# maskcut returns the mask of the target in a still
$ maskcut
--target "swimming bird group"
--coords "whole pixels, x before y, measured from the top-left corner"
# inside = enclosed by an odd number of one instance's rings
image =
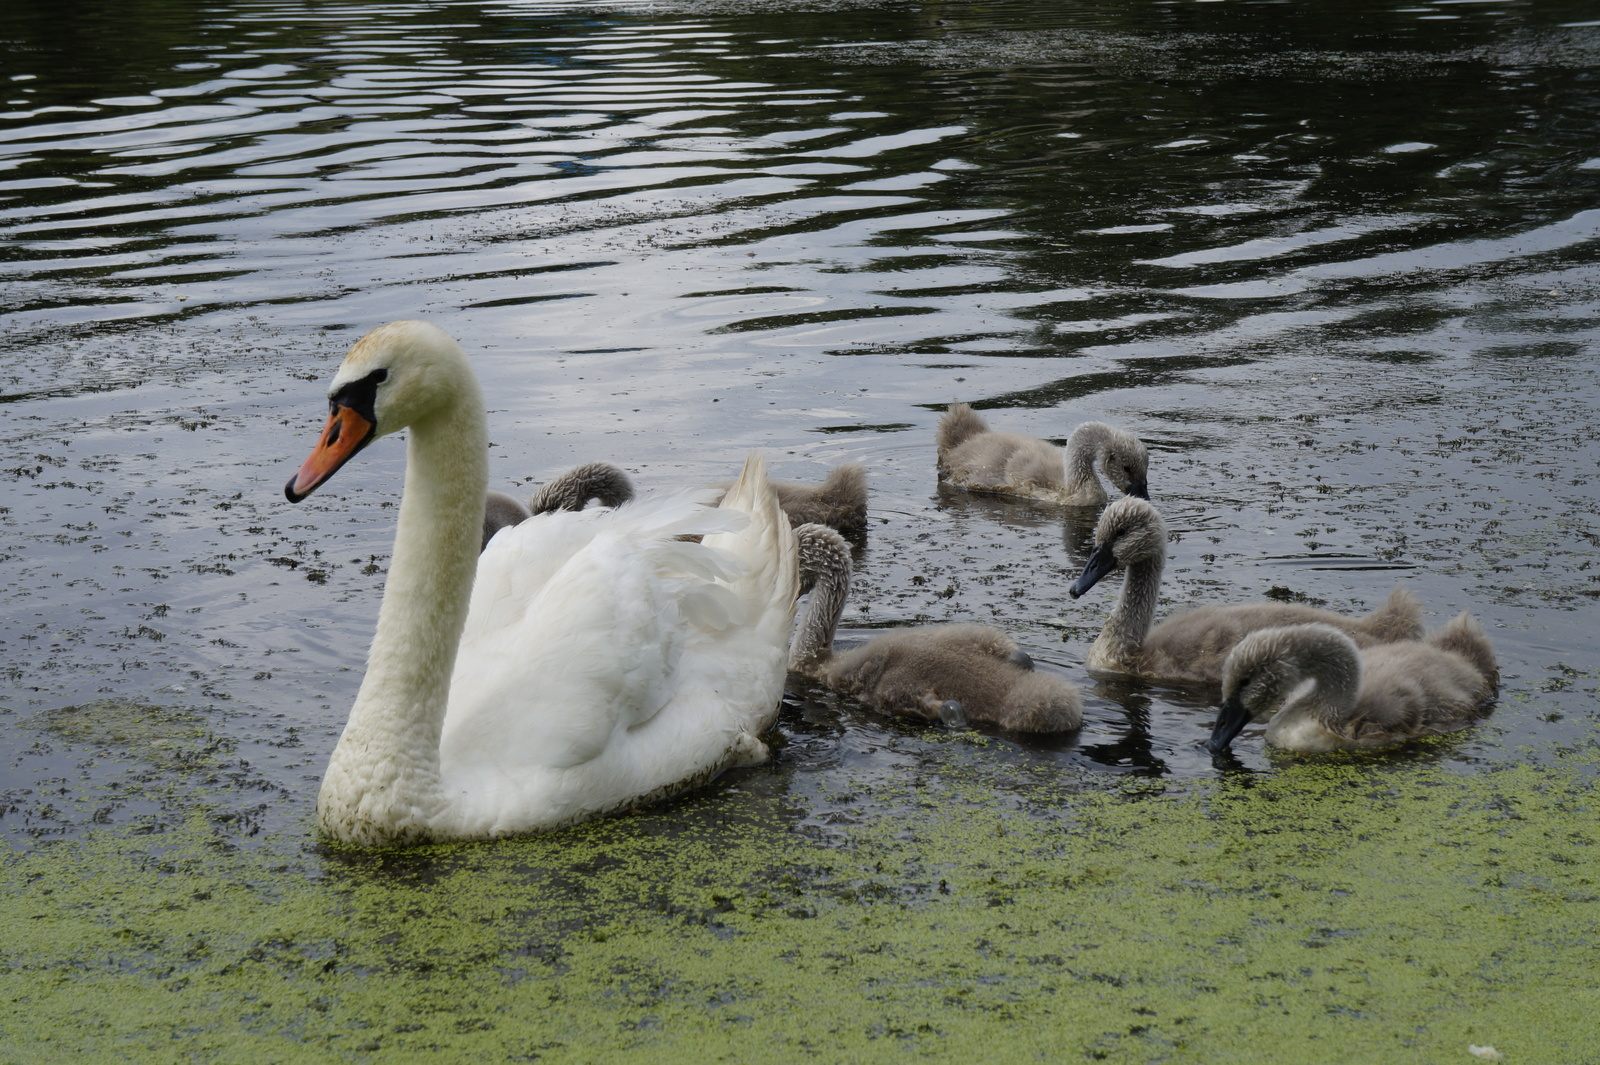
[[[754,453],[732,484],[639,499],[626,473],[607,462],[589,462],[547,482],[525,502],[487,487],[487,429],[483,400],[465,352],[449,335],[422,321],[400,321],[372,330],[350,349],[328,389],[330,416],[316,446],[285,487],[293,503],[314,492],[373,440],[409,428],[406,482],[388,579],[363,682],[318,794],[318,822],[335,840],[364,845],[492,838],[551,829],[682,792],[733,766],[761,763],[787,674],[792,671],[883,713],[1026,732],[1072,732],[1084,722],[1076,686],[1034,663],[1009,635],[988,625],[960,623],[896,629],[857,647],[834,649],[834,635],[850,591],[853,547],[866,543],[866,471],[848,462],[815,487],[772,481]],[[1041,439],[992,430],[966,403],[953,403],[936,435],[939,479],[950,486],[1076,508],[1106,505],[1104,481],[1123,494],[1100,514],[1092,554],[1068,593],[1075,600],[1116,569],[1125,573],[1122,589],[1085,663],[1090,670],[1221,687],[1221,709],[1208,746],[1220,753],[1251,720],[1268,720],[1267,743],[1307,751],[1380,744],[1465,727],[1486,713],[1499,682],[1492,646],[1468,613],[1425,636],[1418,601],[1402,587],[1364,618],[1276,602],[1206,606],[1154,624],[1168,534],[1148,494],[1148,448],[1134,435],[1097,421],[1077,426],[1064,451]],[[796,626],[797,600],[810,593]]]

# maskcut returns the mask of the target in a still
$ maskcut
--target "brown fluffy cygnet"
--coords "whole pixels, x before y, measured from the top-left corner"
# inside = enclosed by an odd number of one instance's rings
[[[633,486],[626,473],[609,463],[593,462],[575,467],[541,486],[531,497],[527,506],[505,493],[493,490],[486,491],[485,512],[480,551],[501,528],[518,524],[530,516],[560,510],[579,511],[593,499],[605,506],[615,507],[634,498]]]
[[[973,491],[1024,497],[1067,505],[1099,505],[1108,499],[1095,467],[1124,494],[1148,498],[1147,476],[1148,458],[1146,446],[1132,434],[1101,422],[1082,423],[1070,434],[1064,451],[1042,439],[1014,433],[994,432],[967,403],[953,403],[941,418],[936,435],[938,468],[943,481]]]
[[[1487,714],[1498,687],[1499,674],[1492,646],[1477,622],[1466,611],[1424,639],[1359,648],[1349,636],[1328,625],[1316,624],[1271,628],[1250,634],[1231,651],[1224,666],[1223,700],[1208,748],[1220,753],[1249,722],[1267,720],[1266,742],[1274,746],[1307,752],[1391,744],[1422,735],[1448,732],[1467,727]]]
[[[776,493],[781,507],[794,528],[810,523],[829,526],[857,546],[864,545],[867,531],[867,486],[865,469],[859,462],[848,462],[835,467],[821,483],[814,485],[774,480],[770,482]]]
[[[1419,639],[1423,632],[1420,605],[1412,593],[1396,585],[1384,604],[1364,617],[1353,618],[1302,604],[1270,602],[1201,607],[1152,626],[1166,554],[1167,530],[1156,508],[1146,500],[1127,496],[1108,505],[1097,525],[1094,548],[1079,578],[1068,589],[1073,599],[1079,598],[1114,569],[1125,569],[1124,587],[1085,661],[1088,668],[1159,680],[1220,683],[1225,657],[1243,637],[1258,629],[1319,622],[1329,624],[1350,636],[1360,646]]]
[[[811,600],[799,623],[791,648],[790,669],[812,678],[881,712],[938,721],[954,726],[984,724],[1017,731],[1054,732],[1074,730],[1083,725],[1081,702],[1075,686],[1049,673],[1034,670],[1032,662],[1011,638],[991,627],[974,624],[936,625],[894,630],[837,655],[832,651],[832,640],[849,591],[852,564],[848,547],[836,531],[820,524],[803,524],[795,529],[799,547],[801,589],[811,591]]]

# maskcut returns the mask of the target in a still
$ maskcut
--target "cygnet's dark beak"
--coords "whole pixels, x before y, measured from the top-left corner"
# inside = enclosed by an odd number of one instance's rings
[[[1236,694],[1229,697],[1221,704],[1212,734],[1205,746],[1215,755],[1229,749],[1232,741],[1246,725],[1250,723],[1251,717]]]
[[[1030,671],[1034,670],[1034,663],[1030,656],[1024,651],[1019,648],[1008,656],[1008,661],[1017,666],[1025,670]]]
[[[1143,499],[1148,500],[1149,498],[1147,481],[1143,480],[1135,480],[1130,485],[1127,494],[1133,496]]]
[[[1096,547],[1089,557],[1081,574],[1068,590],[1070,596],[1074,599],[1079,598],[1093,587],[1098,581],[1117,567],[1117,562],[1110,543],[1108,542]]]

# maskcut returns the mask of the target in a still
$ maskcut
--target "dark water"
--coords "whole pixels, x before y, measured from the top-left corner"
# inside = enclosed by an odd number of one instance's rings
[[[1363,610],[1404,581],[1438,622],[1469,608],[1492,630],[1505,680],[1496,715],[1475,732],[1407,754],[1470,766],[1543,756],[1596,739],[1600,529],[1593,504],[1600,451],[1600,20],[1578,3],[727,3],[12,3],[0,36],[0,349],[3,776],[7,832],[25,836],[174,816],[126,781],[190,773],[224,789],[241,826],[307,824],[320,771],[356,690],[388,559],[403,449],[381,446],[298,509],[279,490],[321,426],[324,382],[354,337],[390,318],[426,315],[463,340],[488,387],[496,486],[522,486],[586,459],[616,460],[648,488],[725,478],[748,447],[766,447],[780,476],[811,480],[848,458],[870,469],[874,523],[846,622],[856,630],[920,620],[985,620],[1011,631],[1038,661],[1085,683],[1089,721],[1080,735],[1043,742],[1000,737],[1021,767],[1044,763],[1091,786],[1113,773],[1190,779],[1218,772],[1199,746],[1212,720],[1205,695],[1083,676],[1080,663],[1116,592],[1114,583],[1072,603],[1064,590],[1085,556],[1093,516],[938,491],[932,427],[951,398],[973,400],[998,425],[1059,440],[1091,417],[1128,426],[1154,448],[1150,486],[1173,531],[1164,609],[1285,594]],[[939,772],[943,739],[797,688],[782,717],[780,762],[744,779],[823,819],[831,767]],[[60,708],[115,698],[117,727],[88,726]],[[1246,768],[1271,771],[1257,734],[1236,746]]]

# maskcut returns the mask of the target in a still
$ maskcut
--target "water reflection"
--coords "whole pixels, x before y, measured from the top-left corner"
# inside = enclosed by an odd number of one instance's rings
[[[298,824],[356,685],[388,557],[400,449],[380,448],[346,495],[287,514],[276,495],[338,354],[362,328],[423,314],[463,338],[491,396],[492,478],[522,484],[583,461],[614,460],[657,489],[726,478],[749,446],[766,446],[778,476],[813,481],[848,458],[869,467],[875,516],[845,625],[975,620],[998,625],[1092,693],[1085,733],[1056,743],[1001,737],[1018,759],[1074,772],[1210,775],[1203,697],[1082,676],[1080,665],[1110,600],[1072,604],[1064,592],[1090,548],[1094,516],[940,489],[933,470],[932,426],[952,397],[1007,408],[1007,428],[1059,440],[1072,425],[1102,417],[1152,443],[1151,491],[1173,529],[1163,608],[1259,598],[1277,588],[1359,612],[1406,580],[1436,623],[1466,607],[1486,617],[1501,652],[1507,695],[1492,723],[1437,755],[1463,766],[1593,735],[1595,681],[1545,686],[1594,657],[1596,394],[1596,62],[1600,38],[1577,5],[1278,5],[944,4],[552,3],[182,5],[25,5],[12,21],[0,139],[0,318],[7,528],[4,709],[17,716],[117,693],[154,693],[230,737],[263,785],[298,797],[281,815]],[[824,773],[840,759],[948,759],[952,741],[822,699],[789,704],[782,721],[794,774]],[[67,764],[16,728],[6,784],[38,809],[36,782]],[[1239,754],[1250,770],[1271,770],[1257,743]]]

